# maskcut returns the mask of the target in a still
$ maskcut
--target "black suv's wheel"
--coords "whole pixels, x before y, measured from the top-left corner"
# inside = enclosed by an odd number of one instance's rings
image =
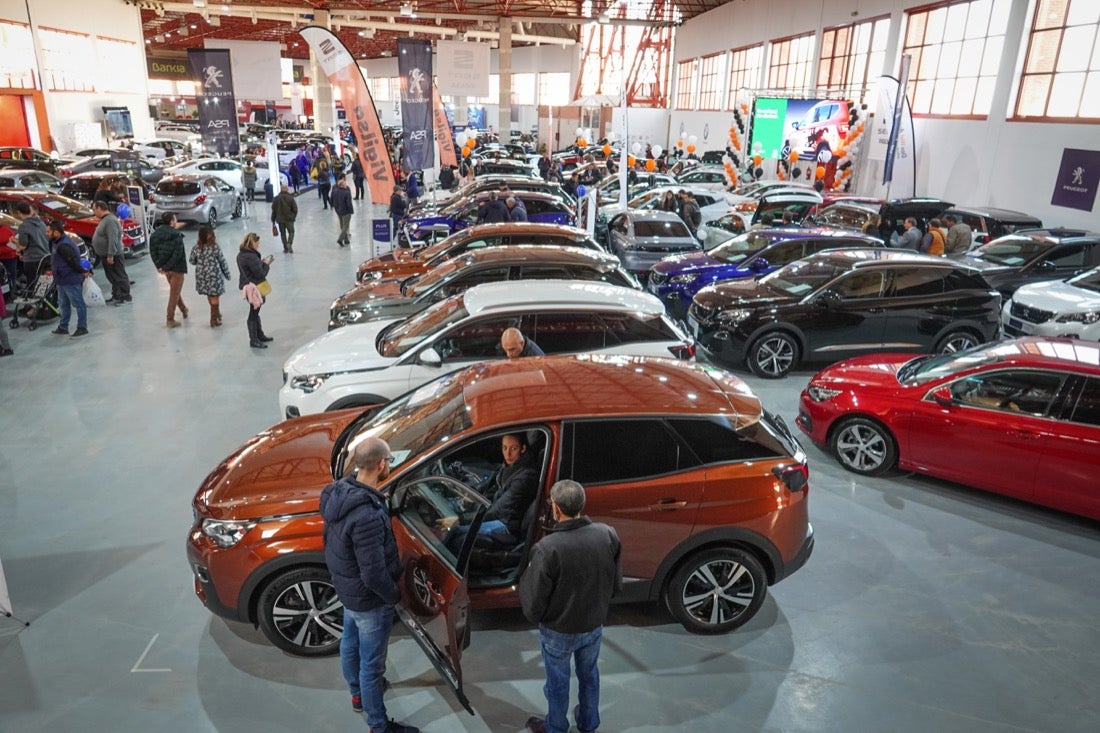
[[[893,468],[897,460],[897,449],[895,441],[889,430],[879,423],[869,419],[860,417],[852,417],[844,420],[834,429],[829,440],[829,448],[844,468],[859,474],[873,476],[881,475]]]
[[[703,551],[691,556],[674,575],[665,592],[666,605],[686,630],[696,633],[724,633],[742,625],[754,616],[763,602],[767,589],[767,579],[763,568],[757,559],[747,552],[734,548],[718,548]]]
[[[938,341],[936,348],[936,352],[944,354],[949,354],[956,353],[977,346],[980,342],[978,338],[972,333],[967,331],[960,330],[949,333]]]
[[[218,221],[218,217],[216,209],[211,208],[208,214],[208,225],[212,228],[216,228]]]
[[[772,331],[757,338],[750,346],[748,356],[748,364],[753,373],[763,378],[781,378],[788,374],[798,360],[799,354],[799,347],[793,337],[786,333],[779,331]]]
[[[338,653],[343,627],[343,607],[336,595],[329,573],[321,568],[300,568],[279,574],[266,586],[260,598],[258,609],[258,623],[261,630],[272,644],[285,651],[298,656],[322,656]]]
[[[236,219],[241,217],[243,213],[243,202],[242,198],[238,197],[235,204],[235,207],[232,214],[232,218]]]

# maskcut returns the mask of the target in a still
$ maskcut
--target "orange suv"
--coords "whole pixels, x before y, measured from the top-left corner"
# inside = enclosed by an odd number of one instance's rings
[[[557,479],[572,478],[587,487],[586,515],[615,527],[621,540],[625,601],[661,601],[689,631],[723,633],[749,621],[763,603],[768,587],[796,571],[809,558],[814,541],[807,510],[807,471],[804,453],[784,422],[768,413],[740,379],[713,367],[660,358],[582,355],[488,362],[445,375],[381,407],[325,413],[286,421],[255,436],[220,463],[202,484],[193,500],[194,520],[186,545],[197,595],[213,613],[257,624],[273,644],[291,653],[310,656],[337,652],[343,616],[324,563],[319,494],[334,475],[342,475],[349,446],[368,435],[386,439],[395,458],[392,474],[380,488],[389,498],[394,531],[405,571],[399,615],[467,706],[461,691],[460,651],[469,643],[468,607],[518,606],[517,583],[531,545],[544,534],[551,520],[548,490]],[[523,516],[519,545],[497,544],[474,531],[489,502],[474,489],[501,463],[501,438],[524,433],[539,476],[538,494]],[[455,523],[472,527],[459,548],[449,534]]]

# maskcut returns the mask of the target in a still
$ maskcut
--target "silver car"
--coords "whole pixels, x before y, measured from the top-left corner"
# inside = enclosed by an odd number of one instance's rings
[[[649,211],[629,209],[613,216],[608,223],[608,242],[610,251],[620,258],[624,269],[640,276],[643,280],[648,277],[649,269],[660,260],[673,255],[691,253],[701,249],[699,242],[694,238],[684,222],[676,213],[663,211]]]
[[[242,199],[238,190],[228,182],[211,175],[189,174],[167,176],[158,183],[151,197],[158,215],[169,211],[175,213],[180,221],[189,221],[216,226],[220,218],[228,216],[236,218],[242,214]]]

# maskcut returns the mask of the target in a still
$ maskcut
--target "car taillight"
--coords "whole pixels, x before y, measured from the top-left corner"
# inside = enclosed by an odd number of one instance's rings
[[[148,197],[148,201],[151,203],[155,203],[156,200],[154,194],[150,193]]]
[[[70,169],[65,168],[59,171],[59,176],[64,177],[70,177],[75,173]]]
[[[194,203],[195,205],[199,205],[205,202],[206,198],[205,194],[202,194],[195,198]]]
[[[797,463],[799,464],[779,466],[773,468],[772,473],[792,492],[798,492],[808,489],[808,466],[804,463]]]
[[[669,350],[677,359],[689,360],[695,357],[695,348],[694,344],[681,345],[670,346]]]

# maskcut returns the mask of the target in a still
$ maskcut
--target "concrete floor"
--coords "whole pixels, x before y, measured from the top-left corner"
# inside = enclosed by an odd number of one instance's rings
[[[167,290],[147,260],[129,263],[135,284],[133,306],[92,310],[89,337],[78,341],[21,328],[11,334],[16,356],[0,360],[0,552],[16,614],[33,622],[28,629],[0,616],[0,732],[80,731],[121,733],[343,731],[365,729],[350,708],[336,658],[305,660],[282,655],[253,628],[213,617],[196,599],[183,549],[193,492],[207,472],[236,445],[277,420],[281,362],[300,344],[324,331],[330,299],[352,282],[354,266],[367,257],[367,215],[356,214],[351,249],[336,248],[336,219],[310,194],[303,195],[295,255],[283,256],[270,234],[266,205],[258,203],[254,219],[222,224],[217,235],[231,261],[244,232],[254,228],[277,257],[271,277],[275,290],[262,314],[266,331],[277,339],[267,351],[249,350],[235,277],[223,304],[225,327],[210,330],[190,276],[184,288],[194,312],[186,326],[169,332],[162,323]],[[811,459],[811,516],[817,532],[817,551],[804,569],[774,588],[756,619],[726,637],[693,637],[652,605],[618,607],[607,626],[602,662],[604,731],[1100,731],[1100,583],[1100,533],[1096,524],[925,478],[858,479],[808,443]],[[471,717],[453,701],[412,639],[398,633],[390,646],[390,715],[432,731],[516,731],[543,706],[536,633],[516,610],[476,614],[474,638],[465,658],[466,690],[479,716]],[[769,406],[792,422],[809,370],[777,383],[745,378]]]

